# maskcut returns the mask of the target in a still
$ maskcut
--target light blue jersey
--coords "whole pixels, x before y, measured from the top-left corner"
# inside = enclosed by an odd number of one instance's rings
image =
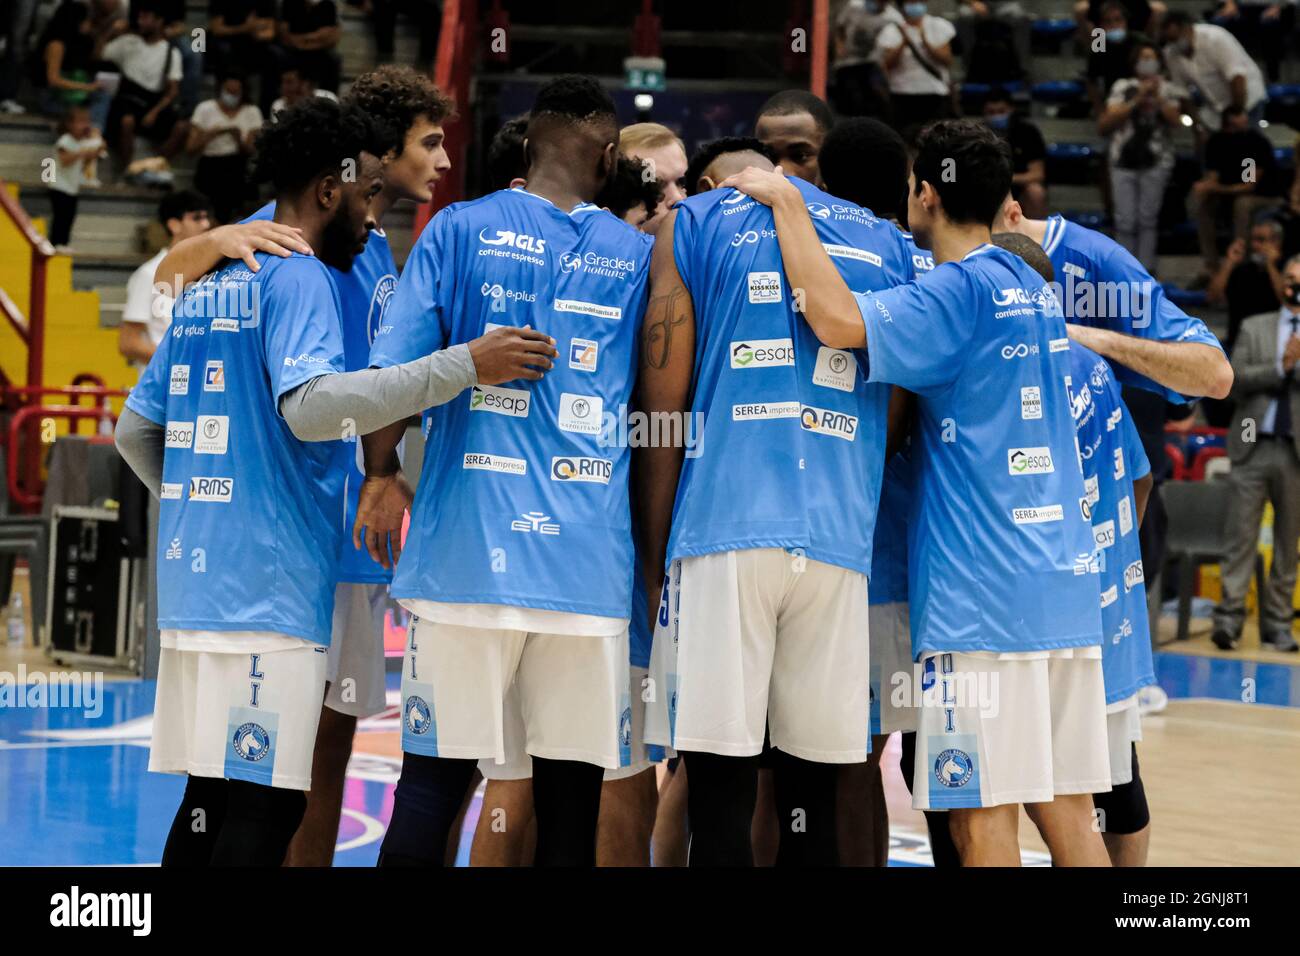
[[[821,346],[803,318],[786,278],[770,209],[736,190],[715,190],[686,199],[675,207],[674,252],[677,268],[693,299],[696,329],[691,412],[703,425],[703,442],[684,462],[675,501],[668,560],[729,550],[776,548],[795,550],[808,558],[868,574],[884,456],[889,388],[866,382],[863,354]],[[801,191],[822,244],[851,288],[860,292],[889,288],[914,277],[911,254],[900,232],[890,223],[799,180],[790,179]]]
[[[338,293],[341,306],[345,370],[350,372],[368,368],[370,347],[396,287],[397,271],[386,234],[377,230],[370,233],[363,252],[356,256],[351,271],[342,272],[332,267],[327,267]],[[360,437],[353,436],[336,444],[339,466],[344,472],[342,534],[339,551],[338,581],[361,583],[388,583],[392,573],[373,560],[366,549],[352,547],[352,532],[364,470]],[[274,200],[243,221],[270,220],[275,216]]]
[[[274,632],[329,644],[343,474],[335,465],[335,443],[304,443],[295,438],[277,410],[280,397],[313,377],[344,370],[339,299],[326,267],[317,259],[296,254],[284,259],[259,252],[260,272],[252,273],[242,261],[229,261],[188,289],[174,307],[172,325],[126,405],[166,429],[157,557],[160,629]]]
[[[463,396],[432,411],[422,477],[412,510],[410,530],[392,584],[393,597],[449,603],[500,604],[619,618],[630,616],[633,568],[628,491],[629,449],[618,437],[634,385],[639,330],[644,314],[652,239],[589,203],[565,212],[543,198],[522,190],[506,190],[443,209],[416,242],[371,351],[370,364],[381,367],[409,361],[472,339],[497,326],[531,326],[555,338],[560,357],[541,382],[518,381],[502,386],[475,386]]]
[[[896,384],[918,394],[918,411],[911,449],[915,475],[908,574],[914,656],[929,652],[1020,652],[1098,644],[1101,639],[1097,569],[1066,382],[1068,341],[1059,309],[1040,277],[1017,256],[986,243],[958,263],[945,263],[918,281],[896,289],[857,297],[866,331],[871,381]]]
[[[1100,567],[1104,683],[1108,705],[1127,699],[1143,687],[1155,682],[1133,481],[1150,473],[1150,466],[1138,434],[1121,397],[1121,392],[1108,361],[1080,344],[1072,341],[1069,354],[1072,401],[1083,469],[1085,489]]]
[[[1068,323],[1090,326],[1159,341],[1200,342],[1222,350],[1222,346],[1202,320],[1188,315],[1166,297],[1162,287],[1126,249],[1109,237],[1055,215],[1049,218],[1043,246],[1055,269],[1057,295]],[[1165,395],[1170,402],[1183,405],[1191,396],[1185,397],[1117,363],[1113,368],[1121,383]]]

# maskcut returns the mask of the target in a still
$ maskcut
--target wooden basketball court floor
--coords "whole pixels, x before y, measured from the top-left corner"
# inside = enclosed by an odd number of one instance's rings
[[[1152,815],[1151,866],[1300,865],[1300,819],[1294,797],[1300,790],[1300,656],[1260,650],[1255,631],[1248,629],[1240,651],[1221,653],[1208,641],[1208,622],[1194,622],[1192,639],[1157,653],[1157,678],[1170,699],[1163,712],[1145,715],[1139,755]],[[154,683],[105,672],[98,714],[77,707],[18,707],[0,702],[0,833],[0,865],[155,865],[182,789],[182,778],[146,772]],[[401,759],[396,674],[390,674],[389,710],[360,724],[345,791],[345,809],[335,865],[373,865],[388,817]],[[893,865],[928,865],[923,817],[913,809],[897,768],[898,740],[893,738],[884,761],[891,824]],[[28,679],[59,670],[33,649],[19,651],[0,644],[0,681],[12,685],[22,664]],[[1025,864],[1045,865],[1044,846],[1023,814],[1020,833]],[[478,815],[475,801],[467,828]]]

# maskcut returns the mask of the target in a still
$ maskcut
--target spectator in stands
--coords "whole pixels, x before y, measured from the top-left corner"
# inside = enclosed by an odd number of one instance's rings
[[[334,0],[284,0],[277,25],[277,44],[271,50],[281,69],[295,67],[303,77],[309,77],[318,88],[337,93],[342,62],[336,50],[341,36],[340,22]]]
[[[904,22],[887,24],[878,35],[877,48],[889,85],[894,124],[907,138],[928,122],[950,116],[953,111],[949,69],[953,62],[952,40],[957,32],[950,21],[928,14],[929,4],[920,0],[909,0],[901,5]]]
[[[902,15],[891,0],[849,0],[840,10],[834,25],[831,79],[828,97],[839,114],[849,116],[889,116],[889,85],[880,67],[876,43],[879,33],[888,22],[902,22]]]
[[[1127,8],[1117,0],[1109,0],[1100,8],[1100,26],[1104,34],[1091,40],[1087,48],[1088,59],[1086,85],[1094,115],[1099,116],[1105,111],[1107,98],[1117,82],[1132,75],[1133,46],[1141,36],[1135,36],[1129,25]]]
[[[203,53],[195,49],[195,43],[186,20],[186,0],[160,0],[164,25],[163,33],[176,49],[181,58],[182,68],[178,106],[180,115],[188,117],[198,103],[199,91],[203,70]]]
[[[412,21],[418,33],[419,44],[416,60],[416,67],[427,70],[431,67],[436,51],[441,22],[440,5],[433,0],[365,0],[361,6],[370,13],[375,37],[377,58],[381,62],[392,62],[394,55],[394,39],[397,14],[400,7]]]
[[[90,6],[80,0],[65,0],[55,11],[40,35],[35,53],[37,62],[30,72],[39,90],[41,111],[48,115],[61,116],[69,105],[85,105],[89,111],[92,125],[102,130],[106,128],[111,99],[105,81],[96,79],[95,60],[98,55],[96,38],[91,33]]]
[[[622,128],[619,141],[620,151],[629,158],[642,160],[648,163],[649,174],[657,180],[662,195],[656,211],[652,210],[648,218],[637,227],[653,235],[674,204],[686,197],[685,176],[688,162],[683,142],[670,128],[656,123],[639,123]]]
[[[241,73],[250,76],[254,74],[262,75],[262,105],[267,105],[278,84],[270,49],[275,37],[276,0],[209,0],[208,41],[208,55],[212,72],[219,76]]]
[[[1238,106],[1230,106],[1223,111],[1221,129],[1210,137],[1206,144],[1204,176],[1193,185],[1192,193],[1198,224],[1206,281],[1218,269],[1217,223],[1220,212],[1226,210],[1231,217],[1234,238],[1246,239],[1257,214],[1281,205],[1276,158],[1270,141],[1252,125],[1245,110]]]
[[[195,188],[210,200],[215,218],[221,223],[228,223],[237,218],[250,194],[247,178],[247,162],[253,151],[255,136],[262,126],[263,118],[260,109],[248,102],[245,79],[237,75],[228,75],[219,80],[216,97],[199,103],[192,115],[188,146],[189,153],[199,156],[194,178]]]
[[[1187,94],[1162,76],[1163,65],[1158,47],[1141,39],[1131,46],[1129,75],[1117,81],[1111,89],[1098,125],[1100,134],[1109,137],[1108,162],[1114,208],[1115,237],[1153,276],[1157,274],[1157,241],[1160,212],[1175,159],[1170,134],[1181,122],[1181,101]]]
[[[88,110],[83,106],[69,106],[59,125],[60,135],[56,142],[56,165],[53,178],[49,184],[49,195],[52,211],[48,240],[61,252],[67,252],[77,209],[79,192],[82,185],[98,186],[94,171],[96,162],[104,151],[104,141],[100,130],[92,126]]]
[[[1228,450],[1232,465],[1228,478],[1229,508],[1226,526],[1229,539],[1221,570],[1222,598],[1214,614],[1213,643],[1222,650],[1233,650],[1239,642],[1245,616],[1245,599],[1253,576],[1261,516],[1266,500],[1273,506],[1273,553],[1268,583],[1260,599],[1260,636],[1263,647],[1294,653],[1299,647],[1292,633],[1300,526],[1300,389],[1296,371],[1300,358],[1300,257],[1291,258],[1284,269],[1284,303],[1280,310],[1249,317],[1243,324],[1232,358],[1235,379],[1232,393],[1238,404],[1228,435]]]
[[[209,208],[206,198],[193,190],[169,192],[159,203],[158,217],[168,234],[168,244],[135,270],[128,282],[118,341],[119,352],[141,370],[148,364],[171,322],[174,299],[164,284],[155,285],[155,272],[170,248],[180,241],[205,232],[211,227]]]
[[[1046,144],[1041,132],[1032,121],[1017,114],[1010,95],[1002,88],[995,88],[986,99],[983,108],[985,122],[1007,141],[1011,149],[1013,164],[1012,195],[1021,205],[1027,217],[1044,220],[1047,216],[1046,161]]]
[[[27,57],[27,43],[37,6],[37,0],[10,0],[8,10],[0,22],[0,38],[5,39],[5,51],[0,63],[0,113],[22,113],[26,110],[16,99],[21,83],[24,65]]]
[[[318,96],[337,100],[336,96],[329,91],[317,89],[314,79],[296,68],[285,69],[280,75],[279,82],[280,95],[271,103],[269,115],[273,116],[281,110],[303,99],[313,96]]]
[[[524,142],[529,116],[525,114],[505,122],[494,136],[488,147],[485,165],[484,193],[515,187],[526,183],[527,163],[524,150]]]
[[[787,175],[796,176],[816,185],[821,185],[818,158],[822,144],[834,121],[833,115],[825,102],[807,90],[783,90],[769,98],[760,109],[755,125],[755,137],[770,147],[776,154],[776,161]]]
[[[1223,27],[1207,23],[1194,23],[1186,13],[1172,12],[1165,18],[1163,27],[1164,52],[1172,80],[1183,88],[1199,90],[1204,103],[1199,113],[1200,123],[1210,130],[1218,130],[1225,110],[1231,106],[1246,110],[1253,125],[1262,119],[1266,96],[1263,74],[1238,41]]]
[[[1167,12],[1167,5],[1159,0],[1118,0],[1125,9],[1128,28],[1152,36],[1156,35]],[[1106,29],[1102,22],[1102,9],[1110,0],[1079,0],[1074,7],[1075,19],[1079,29],[1078,42],[1081,49],[1090,50],[1094,41],[1099,35],[1097,31]]]
[[[131,10],[128,0],[91,0],[91,33],[104,44],[129,31]]]
[[[966,67],[965,79],[969,82],[1000,84],[1022,80],[1025,74],[1024,65],[1029,62],[1033,16],[1017,0],[960,0],[956,23],[956,30]]]
[[[1277,220],[1269,218],[1252,225],[1249,241],[1234,239],[1206,289],[1208,303],[1216,307],[1226,305],[1228,313],[1227,334],[1223,344],[1228,354],[1232,354],[1242,324],[1247,317],[1277,310],[1284,294],[1283,271],[1283,227]]]
[[[134,30],[118,37],[104,46],[103,57],[120,68],[122,77],[110,111],[109,128],[123,166],[128,168],[132,161],[137,132],[159,145],[160,155],[166,160],[180,152],[188,135],[188,121],[181,118],[176,108],[182,71],[181,57],[163,33],[164,23],[160,0],[138,0]]]
[[[1245,48],[1260,53],[1265,62],[1269,81],[1277,82],[1286,42],[1295,29],[1295,0],[1223,0],[1214,12],[1213,20],[1231,32]]]

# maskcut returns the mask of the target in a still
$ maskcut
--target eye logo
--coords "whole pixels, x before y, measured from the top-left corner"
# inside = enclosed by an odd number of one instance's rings
[[[581,256],[573,252],[566,252],[560,256],[560,263],[562,272],[566,274],[572,273],[578,270],[582,264]]]
[[[825,204],[818,202],[807,203],[807,208],[809,213],[813,218],[825,220],[830,218],[831,211]]]

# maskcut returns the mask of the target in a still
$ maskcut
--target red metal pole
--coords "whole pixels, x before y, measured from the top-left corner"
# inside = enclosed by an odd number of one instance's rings
[[[829,38],[829,0],[813,0],[812,35],[810,81],[810,92],[825,100],[827,81]]]

